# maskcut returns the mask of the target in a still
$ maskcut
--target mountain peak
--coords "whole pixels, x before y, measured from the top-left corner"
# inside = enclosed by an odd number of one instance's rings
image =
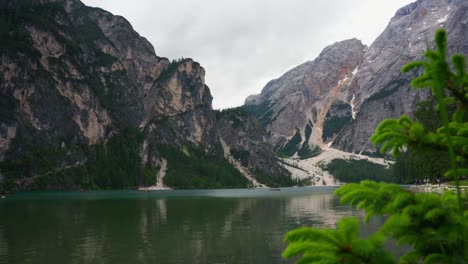
[[[432,40],[434,32],[441,27],[445,28],[448,33],[448,49],[450,54],[457,53],[467,54],[468,50],[465,43],[468,38],[468,32],[464,26],[468,21],[468,0],[419,0],[399,9],[386,28],[372,44],[367,51],[357,73],[347,89],[351,91],[356,118],[353,122],[346,126],[334,141],[332,146],[346,151],[355,152],[376,151],[369,139],[375,128],[382,119],[399,116],[403,114],[412,115],[419,101],[425,99],[427,95],[420,90],[410,90],[410,75],[401,73],[401,67],[410,61],[420,59],[427,47],[433,45]]]
[[[397,10],[395,17],[401,17],[409,15],[413,11],[418,7],[420,1],[416,1],[416,2],[411,3]]]
[[[302,64],[288,71],[279,78],[269,82],[259,95],[250,96],[246,100],[246,108],[252,109],[269,132],[269,140],[280,150],[287,147],[288,153],[293,156],[295,148],[309,145],[319,145],[333,141],[333,147],[352,152],[375,151],[369,140],[378,122],[384,118],[406,114],[411,115],[417,102],[426,96],[419,92],[409,92],[409,76],[401,74],[400,68],[409,61],[419,59],[428,45],[425,39],[430,39],[434,31],[441,27],[447,28],[449,40],[449,52],[467,54],[466,41],[468,34],[464,27],[468,22],[468,0],[419,0],[399,9],[387,27],[368,49],[359,39],[354,38],[334,43],[325,47],[317,58]]]
[[[250,96],[245,100],[246,108],[256,115],[259,119],[264,124],[271,137],[269,141],[280,150],[286,148],[295,150],[288,147],[292,144],[301,145],[305,150],[310,145],[322,145],[328,134],[323,134],[323,125],[329,111],[338,112],[342,115],[351,118],[351,108],[345,105],[348,95],[346,90],[342,89],[345,83],[350,82],[357,70],[357,66],[362,60],[367,47],[359,39],[353,38],[333,43],[325,47],[318,57],[312,61],[308,61],[290,70],[277,79],[268,82],[259,95]],[[288,150],[288,155],[294,154]]]
[[[320,54],[319,56],[321,56],[327,53],[332,52],[346,52],[350,50],[364,50],[367,46],[362,43],[363,42],[355,38],[350,38],[352,39],[349,39],[333,43],[333,44],[326,46]]]

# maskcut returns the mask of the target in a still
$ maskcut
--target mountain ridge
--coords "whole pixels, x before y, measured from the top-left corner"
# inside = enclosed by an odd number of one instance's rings
[[[136,32],[126,19],[101,9],[88,7],[76,0],[43,1],[33,0],[24,2],[3,0],[0,4],[0,52],[2,60],[0,66],[0,109],[0,185],[4,188],[48,189],[79,188],[135,188],[140,185],[156,185],[159,168],[167,161],[166,179],[175,188],[182,186],[186,188],[246,187],[249,182],[223,155],[216,115],[212,108],[212,95],[204,79],[205,71],[198,62],[191,59],[181,59],[170,62],[167,58],[157,56],[153,46]],[[271,152],[251,153],[252,160],[260,154],[280,177],[290,179],[289,174],[273,161]],[[177,158],[187,160],[185,168],[176,162]],[[266,149],[270,148],[266,142],[258,142]],[[221,175],[212,175],[211,168]],[[197,158],[204,162],[194,162]]]
[[[289,115],[320,116],[320,118],[303,117],[300,127],[288,121],[286,116],[281,120],[266,117],[269,112],[277,113],[283,108],[270,104],[271,94],[280,91],[286,91],[297,84],[293,81],[283,82],[281,87],[277,87],[278,80],[293,72],[299,72],[298,68],[311,62],[304,63],[287,72],[279,78],[268,82],[260,94],[247,97],[244,105],[247,109],[256,108],[252,112],[265,126],[270,134],[269,141],[279,149],[294,146],[295,152],[287,153],[291,156],[302,148],[305,135],[304,126],[311,126],[313,131],[309,145],[322,147],[324,143],[341,150],[357,153],[373,153],[377,151],[369,139],[378,123],[385,118],[396,117],[404,114],[411,115],[416,108],[416,103],[428,97],[428,92],[410,90],[409,81],[414,75],[404,75],[399,71],[403,65],[410,61],[420,59],[426,48],[426,39],[432,39],[432,33],[443,25],[448,31],[450,53],[468,54],[467,38],[468,2],[458,0],[420,0],[398,9],[386,28],[369,47],[364,50],[354,68],[342,78],[342,87],[328,98],[322,98],[315,94],[316,104],[321,105],[321,114],[314,113],[309,103],[297,99],[294,103],[298,113]],[[304,94],[325,89],[331,90],[332,84],[316,83],[303,90]],[[304,72],[303,76],[319,73],[335,76],[337,69],[330,68],[324,71],[313,69]],[[314,61],[318,59],[331,49],[327,46]],[[282,99],[294,94],[294,91],[287,94],[282,94]],[[307,81],[304,76],[301,81]],[[300,135],[301,141],[297,140]]]
[[[447,30],[449,42],[448,50],[449,54],[458,53],[468,55],[466,26],[468,22],[468,5],[466,1],[452,0],[423,0],[408,5],[398,10],[387,27],[371,45],[354,79],[347,88],[355,93],[355,106],[358,116],[355,122],[348,124],[332,146],[346,151],[359,153],[366,152],[375,152],[376,148],[371,143],[369,139],[378,123],[384,118],[394,118],[404,114],[412,116],[418,102],[427,98],[429,95],[426,91],[410,89],[409,81],[419,73],[403,74],[400,70],[407,62],[420,59],[426,49],[426,45],[433,45],[432,35],[438,28],[443,27]]]
[[[267,115],[272,115],[265,123],[270,136],[270,142],[279,149],[284,148],[296,134],[301,138],[299,143],[311,146],[323,146],[323,123],[327,113],[333,104],[338,105],[346,99],[342,93],[341,88],[353,74],[356,67],[360,62],[367,47],[355,38],[328,45],[315,60],[306,62],[290,70],[274,81],[268,83],[257,97],[249,97],[245,106],[249,108],[262,108],[256,116],[261,120]],[[347,115],[351,116],[351,112],[347,111]],[[308,136],[307,130],[312,130]]]

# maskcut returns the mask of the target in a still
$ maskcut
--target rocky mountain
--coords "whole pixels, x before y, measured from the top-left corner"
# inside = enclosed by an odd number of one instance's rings
[[[468,54],[468,2],[463,0],[419,0],[398,10],[383,33],[367,48],[355,39],[337,43],[326,48],[314,61],[305,63],[291,70],[279,78],[268,83],[259,95],[249,96],[244,104],[265,126],[269,134],[269,141],[288,155],[300,154],[305,142],[320,146],[326,142],[333,147],[350,152],[361,153],[369,153],[377,151],[369,140],[379,122],[384,118],[397,117],[403,114],[412,115],[417,103],[428,96],[427,92],[411,90],[408,81],[415,76],[400,73],[401,67],[409,61],[420,59],[428,44],[432,45],[433,35],[437,28],[444,27],[448,33],[450,54],[457,53]]]
[[[279,78],[271,81],[263,88],[261,94],[251,96],[246,99],[244,108],[255,115],[266,128],[269,134],[269,140],[279,151],[289,156],[297,152],[302,153],[315,146],[321,146],[341,128],[348,120],[352,119],[352,109],[347,100],[346,92],[343,88],[348,80],[352,78],[358,65],[362,61],[366,48],[359,40],[351,39],[327,46],[316,59],[305,63],[292,69]]]
[[[281,167],[277,158],[272,155],[272,148],[266,138],[266,134],[264,128],[251,116],[241,108],[233,108],[224,110],[217,112],[217,125],[221,143],[225,152],[225,156],[241,171],[248,175],[255,186],[262,186],[262,182],[270,186],[287,186],[300,184],[289,177],[282,176],[289,174],[284,163]]]
[[[157,56],[152,45],[135,31],[127,20],[98,8],[87,7],[77,0],[32,0],[28,1],[0,0],[0,185],[6,188],[133,188],[139,185],[151,185],[164,174],[170,187],[239,187],[247,185],[251,177],[262,174],[269,175],[269,171],[244,175],[222,156],[230,142],[221,145],[220,131],[225,131],[224,122],[218,120],[212,108],[212,97],[204,79],[205,71],[199,64],[191,59],[181,59],[171,62],[166,58]],[[277,164],[270,153],[264,151],[270,168],[277,168],[279,177],[290,178]],[[264,150],[272,147],[260,140],[257,144]],[[237,136],[240,140],[248,135],[239,128]],[[180,159],[188,160],[183,165],[177,164]],[[246,140],[255,142],[255,138]]]
[[[414,112],[417,103],[427,97],[426,91],[410,89],[409,82],[415,75],[401,73],[401,67],[410,61],[421,59],[427,46],[433,46],[433,36],[435,31],[442,26],[448,32],[449,54],[459,53],[468,55],[468,2],[461,0],[420,0],[398,10],[383,33],[379,36],[369,48],[359,66],[356,74],[347,87],[349,91],[348,98],[355,98],[354,103],[357,114],[355,120],[347,125],[333,143],[333,147],[352,152],[371,152],[376,149],[368,140],[381,120],[385,118],[395,118],[403,114],[410,115]]]

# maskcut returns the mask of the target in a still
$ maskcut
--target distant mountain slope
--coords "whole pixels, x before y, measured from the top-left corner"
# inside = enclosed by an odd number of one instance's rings
[[[410,61],[421,59],[428,44],[432,46],[433,35],[437,28],[443,27],[447,30],[449,43],[449,54],[459,53],[468,55],[468,2],[461,0],[420,0],[398,10],[383,33],[377,38],[367,51],[363,60],[360,64],[356,75],[346,88],[349,92],[348,101],[355,97],[354,103],[357,114],[354,122],[348,124],[334,142],[333,146],[340,149],[353,152],[375,151],[369,140],[379,122],[384,118],[397,117],[403,114],[411,115],[415,109],[418,102],[428,95],[424,92],[410,89],[409,82],[414,75],[404,74],[400,71],[402,66]]]
[[[266,134],[263,127],[257,122],[241,108],[233,108],[216,112],[218,122],[217,126],[222,144],[225,151],[225,156],[231,160],[235,160],[236,165],[245,169],[246,174],[252,175],[261,183],[267,184],[269,186],[290,186],[300,184],[291,178],[283,176],[290,174],[284,167],[279,165],[276,158],[272,154],[272,150],[271,146],[266,139]],[[254,185],[260,186],[262,185],[254,182]]]
[[[257,116],[258,120],[265,126],[269,134],[269,141],[276,146],[278,150],[291,154],[302,148],[307,148],[317,145],[322,145],[324,140],[323,135],[324,128],[329,110],[347,118],[351,119],[350,107],[346,104],[342,89],[347,80],[352,78],[355,69],[362,59],[366,48],[359,40],[353,39],[333,44],[325,48],[315,60],[307,62],[290,70],[278,79],[270,81],[263,89],[261,94],[247,97],[244,108],[251,113]]]
[[[171,181],[172,187],[188,186],[201,187],[243,187],[249,183],[223,156],[223,147],[219,139],[216,116],[212,109],[212,96],[204,81],[205,71],[198,63],[188,58],[171,62],[165,58],[157,56],[152,45],[135,31],[127,20],[98,8],[87,7],[78,0],[32,0],[28,1],[0,0],[0,188],[128,188],[155,183],[158,169],[164,161],[168,159],[166,180]],[[199,166],[189,150],[194,153],[208,153],[199,157],[211,166]],[[176,158],[181,153],[187,157],[186,167],[178,167]],[[218,172],[210,173],[210,168],[216,168]],[[283,177],[289,178],[288,174],[279,174]],[[278,168],[276,162],[271,167]]]
[[[269,133],[269,141],[276,146],[278,150],[289,156],[300,153],[306,144],[320,146],[324,143],[331,143],[333,147],[350,152],[368,153],[376,150],[369,140],[379,122],[384,118],[395,117],[405,114],[411,115],[415,109],[417,102],[427,97],[427,92],[410,90],[409,81],[413,76],[399,72],[401,67],[408,62],[422,57],[427,45],[432,45],[433,34],[437,28],[443,27],[447,29],[449,40],[449,53],[468,54],[468,2],[461,0],[421,0],[399,9],[383,32],[368,49],[355,39],[337,43],[326,48],[314,61],[305,63],[289,71],[279,78],[271,81],[263,88],[261,94],[251,96],[246,99],[244,107],[257,117]]]

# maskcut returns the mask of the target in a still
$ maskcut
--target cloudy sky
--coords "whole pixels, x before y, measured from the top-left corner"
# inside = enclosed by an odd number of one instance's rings
[[[81,0],[88,5],[102,8],[117,15],[121,15],[128,19],[138,33],[146,38],[154,45],[157,55],[174,59],[181,57],[189,57],[201,63],[206,71],[206,83],[210,88],[214,98],[213,104],[214,108],[224,108],[242,105],[248,95],[259,93],[263,87],[269,80],[277,78],[291,68],[316,57],[324,47],[335,42],[355,37],[361,40],[368,46],[382,32],[398,8],[415,0],[231,0],[132,0]]]

